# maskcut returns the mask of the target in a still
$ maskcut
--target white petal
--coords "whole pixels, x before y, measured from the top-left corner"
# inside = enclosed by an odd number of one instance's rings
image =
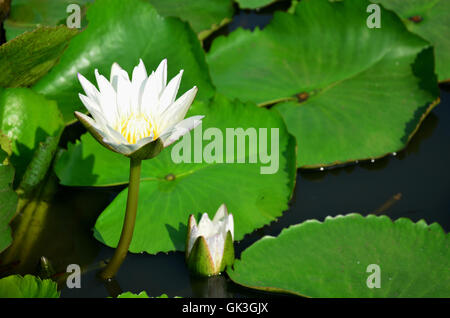
[[[132,109],[131,109],[133,113],[139,113],[143,90],[144,90],[145,82],[147,79],[147,74],[144,63],[141,58],[139,64],[134,68],[132,76],[132,104],[131,102]]]
[[[153,131],[150,136],[143,138],[139,139],[136,143],[136,144],[139,148],[142,147],[147,144],[154,141],[155,140],[154,138]]]
[[[222,258],[223,258],[224,246],[225,241],[222,235],[217,234],[217,235],[212,236],[206,238],[206,243],[207,241],[208,248],[212,257],[215,269],[218,270],[221,264]]]
[[[219,221],[223,221],[228,214],[226,205],[224,204],[222,204],[218,209],[214,217],[213,221],[214,223],[218,223]]]
[[[99,74],[98,70],[96,68],[95,74],[100,92],[100,107],[103,114],[105,118],[110,125],[114,125],[116,123],[118,115],[117,111],[116,92],[108,80],[104,76]]]
[[[97,123],[102,127],[106,125],[108,123],[107,122],[103,114],[98,105],[94,102],[88,97],[79,93],[79,97],[82,102],[88,111],[92,116]]]
[[[183,120],[174,126],[169,128],[160,135],[161,141],[163,142],[164,148],[170,145],[181,137],[188,133],[188,132],[196,127],[201,124],[201,120],[204,116],[199,115],[197,116],[193,116]]]
[[[116,63],[113,63],[111,70],[110,79],[111,84],[116,91],[117,93],[118,78],[121,77],[125,80],[126,80],[130,81],[128,73],[120,67],[120,65]]]
[[[189,229],[188,246],[187,255],[189,255],[197,238],[199,237],[198,232],[198,228],[196,223],[195,218],[192,214],[191,217],[191,228]]]
[[[127,155],[128,155],[132,152],[127,145],[115,142],[112,141],[108,139],[107,141],[105,138],[104,143],[106,144],[112,148],[117,152],[126,156]]]
[[[94,119],[90,117],[83,113],[75,111],[76,115],[82,117],[82,119],[86,121],[87,123],[93,127],[103,136],[105,136],[105,132],[104,131]]]
[[[106,129],[107,126],[101,124],[90,117],[82,113],[78,112],[76,112],[78,116],[83,117],[81,118],[85,121],[96,130],[99,135],[102,136],[104,143],[108,143],[113,141],[113,139],[109,133],[107,127]]]
[[[158,112],[160,113],[165,111],[175,100],[180,84],[183,73],[183,70],[182,70],[172,79],[164,90],[160,98],[159,108]]]
[[[135,144],[131,144],[127,142],[123,143],[122,142],[112,141],[110,139],[103,141],[113,148],[118,152],[125,155],[129,155],[134,152],[138,150],[140,148],[139,145]]]
[[[149,117],[153,117],[156,112],[153,110],[158,109],[159,101],[159,93],[157,85],[155,85],[155,73],[153,72],[146,81],[144,87],[142,94],[141,105],[141,111]]]
[[[210,219],[207,213],[203,213],[198,225],[198,235],[207,238],[215,235],[216,231],[214,225]]]
[[[117,88],[117,112],[120,120],[125,120],[130,116],[131,112],[131,102],[132,86],[130,81],[122,77],[118,77]]]
[[[82,75],[83,74],[77,73],[79,81],[87,96],[95,102],[95,103],[99,104],[99,97],[100,93],[96,87],[88,80]]]
[[[132,80],[133,83],[137,82],[141,82],[147,78],[147,72],[144,64],[142,60],[143,59],[140,59],[139,64],[133,69]]]
[[[123,135],[108,125],[106,125],[105,129],[112,140],[113,141],[120,144],[129,144],[128,142]]]
[[[229,214],[228,216],[226,232],[230,231],[231,233],[232,238],[234,241],[234,219],[232,214]]]
[[[163,59],[156,70],[154,75],[155,77],[155,84],[160,96],[165,86],[166,88],[167,76],[167,59]]]
[[[189,233],[190,232],[192,228],[197,227],[197,223],[194,215],[192,213],[189,218],[189,223],[188,221],[189,227],[188,231],[189,229]]]
[[[91,118],[81,113],[77,112],[78,116],[80,116],[100,134],[103,138],[103,142],[112,148],[117,152],[126,155],[128,155],[135,151],[139,148],[137,144],[129,144],[123,136],[119,133],[110,127],[109,125],[101,126]]]
[[[162,124],[159,125],[163,126],[159,129],[164,130],[180,122],[185,116],[195,97],[198,90],[195,86],[190,90],[188,91],[180,97],[170,106],[162,113],[159,119]]]
[[[86,108],[90,113],[93,111],[100,111],[100,107],[95,100],[92,99],[87,96],[84,95],[80,93],[78,95],[80,99]]]
[[[209,217],[207,213],[203,213],[199,223],[198,226],[199,230],[201,233],[200,235],[210,236],[208,234],[213,232],[213,224]]]

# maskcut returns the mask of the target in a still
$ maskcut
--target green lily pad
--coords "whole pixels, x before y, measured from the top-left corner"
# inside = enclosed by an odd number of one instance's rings
[[[14,169],[11,165],[7,163],[8,159],[7,153],[0,148],[0,253],[8,247],[12,243],[11,229],[8,225],[15,214],[18,200],[17,195],[12,188],[12,185],[14,177]]]
[[[137,294],[130,292],[125,292],[117,296],[117,298],[150,298],[146,292],[147,291],[142,291],[138,294]]]
[[[40,278],[30,275],[26,275],[23,277],[19,275],[13,275],[0,279],[0,298],[59,298],[59,293],[57,290],[57,284],[49,279],[41,280]]]
[[[117,296],[117,298],[167,298],[169,297],[165,294],[155,297],[151,297],[145,292],[147,291],[142,291],[138,294],[137,294],[130,292],[125,292]]]
[[[77,95],[83,90],[77,78],[77,72],[82,74],[89,80],[95,83],[94,69],[98,69],[100,73],[109,76],[113,62],[117,62],[122,67],[130,73],[141,57],[148,70],[154,70],[164,58],[168,58],[168,78],[175,76],[180,70],[184,69],[183,79],[181,84],[180,91],[186,91],[195,85],[199,88],[198,99],[209,99],[214,92],[210,79],[202,48],[195,34],[188,25],[175,18],[164,18],[160,16],[150,3],[138,0],[98,0],[88,8],[87,17],[89,23],[85,30],[72,39],[67,49],[61,57],[60,62],[34,86],[35,90],[49,98],[57,101],[66,122],[76,120],[72,112],[85,110]]]
[[[81,27],[85,26],[85,21],[84,16],[86,4],[94,0],[13,0],[11,6],[8,18],[4,22],[4,27],[6,34],[6,38],[8,41],[27,31],[30,31],[41,26],[54,26],[64,24],[65,26],[67,17],[72,13],[72,11],[68,13],[66,8],[71,4],[77,4],[80,6],[81,20]]]
[[[278,0],[236,0],[236,1],[239,5],[240,8],[245,9],[255,9],[264,7],[277,1]]]
[[[404,217],[393,222],[386,216],[377,216],[371,215],[364,217],[358,214],[350,214],[345,216],[329,217],[322,223],[315,220],[310,220],[283,230],[278,237],[265,237],[246,249],[235,263],[233,270],[228,270],[228,274],[234,282],[252,288],[269,291],[284,292],[311,297],[450,297],[450,260],[449,237],[436,222],[428,226],[423,220],[415,223]],[[379,289],[375,277],[377,272],[368,265],[375,264],[379,266]]]
[[[272,22],[263,30],[252,31],[239,29],[228,36],[217,38],[213,43],[207,58],[213,79],[218,91],[232,97],[265,105],[282,102],[274,107],[283,115],[290,132],[296,137],[299,147],[297,162],[298,167],[308,168],[334,165],[356,160],[377,158],[404,148],[423,119],[435,104],[438,94],[436,77],[433,72],[433,55],[428,43],[417,36],[408,32],[398,17],[390,11],[381,10],[382,27],[370,29],[366,25],[368,1],[348,0],[337,2],[325,0],[305,0],[298,4],[294,14],[276,12]]]
[[[42,27],[30,32],[25,33],[15,39],[0,46],[0,87],[12,87],[27,86],[31,85],[48,72],[57,62],[60,56],[67,46],[69,41],[79,31],[62,26],[58,27]]]
[[[39,26],[54,26],[62,24],[66,25],[66,19],[72,12],[66,11],[69,4],[77,4],[80,6],[81,20],[81,29],[87,25],[86,12],[86,8],[94,0],[13,0],[9,16],[4,23],[7,40],[11,40],[20,34],[26,31],[30,31]],[[220,26],[230,21],[233,14],[233,0],[147,0],[155,7],[160,15],[165,16],[177,17],[184,21],[188,22],[200,38],[204,38]]]
[[[170,16],[179,17],[181,20],[189,22],[194,31],[198,34],[199,38],[202,39],[206,37],[221,26],[230,21],[233,14],[232,0],[148,0],[157,10],[159,14],[165,17]]]
[[[10,159],[16,170],[16,182],[20,181],[28,165],[31,161],[40,143],[45,141],[48,136],[59,136],[64,126],[63,120],[56,103],[47,99],[27,88],[12,88],[6,89],[0,88],[0,130],[12,141],[12,155]]]
[[[386,8],[394,11],[402,18],[406,26],[410,31],[419,35],[430,42],[434,46],[436,59],[436,71],[439,81],[450,81],[450,58],[448,53],[450,50],[450,19],[450,1],[444,0],[410,0],[406,1],[400,0],[375,0],[374,3],[380,3]]]
[[[164,150],[154,159],[143,161],[136,225],[130,251],[154,253],[185,249],[188,216],[193,213],[197,217],[206,212],[212,217],[222,203],[226,204],[235,221],[235,239],[240,240],[246,234],[273,221],[285,210],[293,189],[295,177],[295,141],[288,133],[281,117],[275,112],[257,107],[253,104],[243,104],[238,101],[230,101],[218,95],[210,104],[195,102],[187,116],[200,114],[205,115],[202,126],[190,133],[191,147],[186,146],[187,156],[193,160],[195,149],[201,143],[193,140],[202,133],[211,132],[208,128],[215,128],[223,134],[224,144],[226,140],[226,128],[255,128],[257,136],[261,136],[258,128],[267,128],[268,135],[266,144],[270,154],[272,145],[274,153],[279,153],[279,161],[278,170],[275,169],[275,157],[272,158],[274,174],[261,174],[261,168],[270,166],[269,162],[263,163],[255,149],[251,149],[246,141],[245,153],[234,153],[234,163],[218,163],[211,160],[209,164],[203,160],[199,163],[174,163],[172,156],[172,149],[183,145],[181,141]],[[103,186],[128,183],[129,162],[126,158],[104,148],[89,135],[83,135],[80,143],[71,146],[56,163],[55,170],[62,184],[73,186]],[[127,193],[125,188],[103,212],[97,220],[95,227],[95,237],[107,245],[115,247],[119,239],[123,222]],[[271,142],[271,128],[278,128],[279,138],[279,152],[276,151],[276,143]],[[215,140],[214,134],[209,141],[203,141],[203,150]],[[254,154],[256,158],[256,163],[249,163]],[[226,151],[218,144],[218,153]],[[245,163],[237,163],[239,159]]]

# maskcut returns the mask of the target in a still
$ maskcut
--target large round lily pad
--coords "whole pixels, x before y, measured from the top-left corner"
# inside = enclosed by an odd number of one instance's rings
[[[76,120],[73,114],[74,110],[85,111],[77,95],[83,90],[77,78],[77,72],[82,74],[89,80],[95,83],[94,69],[98,69],[100,73],[109,77],[112,64],[116,62],[130,74],[134,66],[138,64],[141,57],[149,71],[154,70],[164,58],[168,58],[168,78],[175,76],[180,70],[184,69],[183,79],[181,83],[180,91],[186,91],[195,85],[199,87],[198,99],[207,99],[212,96],[213,90],[203,52],[196,35],[187,24],[175,18],[162,18],[149,2],[140,0],[98,0],[89,7],[87,13],[88,25],[85,30],[73,38],[58,64],[34,86],[35,90],[49,98],[57,101],[66,122]]]
[[[213,43],[207,58],[213,80],[219,92],[230,96],[264,105],[283,102],[275,107],[283,116],[290,132],[296,137],[299,147],[297,165],[304,168],[328,166],[363,159],[376,158],[403,148],[416,130],[421,121],[434,105],[433,101],[438,97],[437,82],[434,74],[433,55],[429,43],[409,32],[395,14],[381,8],[382,28],[368,28],[366,21],[370,13],[365,12],[370,2],[362,0],[348,0],[333,2],[326,0],[305,0],[298,4],[294,13],[276,12],[272,22],[263,30],[257,29],[253,31],[238,29],[226,37],[219,37]]]
[[[244,104],[218,96],[209,104],[199,102],[193,105],[187,116],[205,114],[202,125],[190,134],[191,146],[186,146],[186,154],[192,163],[175,163],[172,158],[172,153],[185,153],[178,150],[184,141],[182,140],[165,150],[155,158],[143,161],[139,203],[135,231],[129,251],[155,253],[163,251],[184,250],[188,215],[195,214],[198,218],[203,211],[213,216],[221,204],[225,203],[235,219],[235,239],[240,240],[246,234],[274,220],[285,210],[293,188],[295,177],[295,142],[289,134],[281,117],[275,112],[259,108],[253,104]],[[128,182],[129,162],[126,158],[103,148],[89,135],[83,135],[80,143],[72,145],[56,164],[56,172],[62,184],[74,186],[104,186]],[[121,232],[128,190],[124,189],[103,212],[98,219],[95,226],[95,237],[109,246],[116,246]],[[241,152],[236,151],[239,141],[235,139],[232,156],[218,155],[216,162],[213,158],[197,157],[211,149],[211,142],[217,142],[217,154],[227,154],[226,149],[226,141],[232,140],[231,132],[227,137],[227,129],[240,128],[256,135],[252,137],[255,146],[260,142],[268,147],[268,153],[274,153],[272,160],[265,161],[261,154],[266,152],[259,146],[257,150],[249,146],[248,138]],[[267,140],[263,139],[260,128],[267,133]],[[205,140],[201,141],[202,132],[212,136],[204,136]],[[194,155],[202,162],[194,163]],[[227,158],[233,159],[234,163],[226,163]],[[272,172],[263,170],[272,165]],[[277,165],[275,154],[280,154]],[[223,145],[220,141],[220,134],[223,138]],[[278,130],[279,140],[275,139]],[[252,157],[257,160],[251,164]],[[200,151],[195,151],[201,145]]]
[[[404,217],[393,222],[386,216],[379,216],[370,215],[366,217],[356,214],[350,214],[345,216],[329,217],[322,223],[315,220],[311,220],[284,230],[278,237],[265,237],[251,246],[242,253],[241,260],[236,261],[232,270],[227,271],[233,282],[249,287],[263,290],[285,292],[308,297],[450,297],[450,260],[449,237],[436,222],[428,226],[423,220],[415,223]],[[380,273],[379,288],[377,288],[376,274]],[[374,267],[379,265],[379,273]]]
[[[450,57],[448,53],[450,50],[450,1],[446,0],[410,0],[406,1],[402,0],[374,0],[373,2],[382,4],[384,7],[394,11],[402,18],[407,27],[410,31],[419,35],[430,42],[434,47],[436,59],[436,70],[439,81],[450,81]]]

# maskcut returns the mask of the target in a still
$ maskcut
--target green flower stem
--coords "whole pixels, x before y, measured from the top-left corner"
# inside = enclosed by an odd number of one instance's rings
[[[141,160],[130,158],[130,176],[129,181],[127,202],[125,218],[119,243],[112,258],[104,270],[100,274],[101,279],[109,279],[114,277],[125,259],[132,239],[135,223],[138,201],[141,166]]]

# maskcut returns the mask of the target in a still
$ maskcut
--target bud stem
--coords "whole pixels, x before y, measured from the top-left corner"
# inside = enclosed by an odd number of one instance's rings
[[[101,279],[110,279],[114,277],[125,259],[132,239],[135,223],[138,201],[138,200],[141,166],[141,160],[130,158],[130,174],[125,218],[120,239],[117,247],[112,258],[104,270],[100,274]]]

